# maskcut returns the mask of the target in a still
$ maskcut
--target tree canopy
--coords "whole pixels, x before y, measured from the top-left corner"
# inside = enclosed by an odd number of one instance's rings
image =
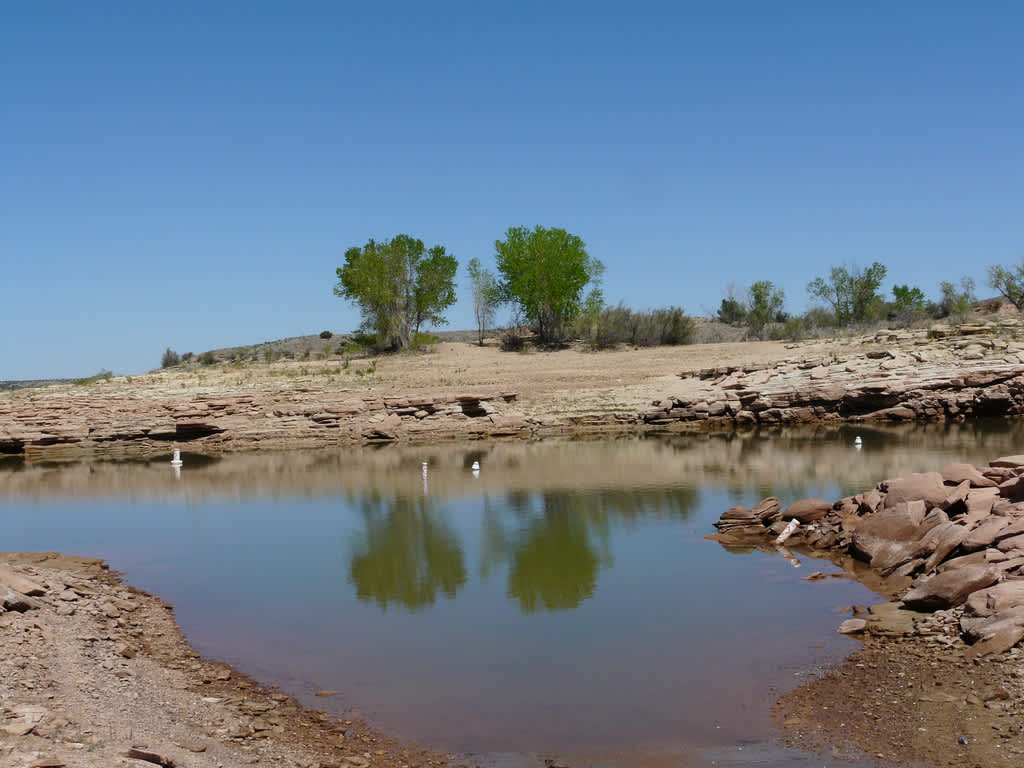
[[[819,276],[806,287],[811,297],[819,299],[831,306],[837,323],[841,326],[857,322],[863,322],[879,317],[885,304],[878,290],[887,272],[887,268],[879,262],[874,262],[870,267],[863,269],[856,267],[831,267],[829,281]]]
[[[396,349],[405,348],[424,324],[440,325],[446,322],[442,312],[455,302],[456,259],[439,244],[427,249],[421,240],[402,234],[391,239],[378,242],[371,238],[364,247],[351,247],[345,253],[345,264],[337,269],[338,282],[333,290],[335,294],[356,304],[362,313],[364,330],[375,333],[379,344]]]
[[[1015,306],[1019,310],[1024,309],[1024,260],[1012,268],[1007,268],[1000,265],[992,265],[988,267],[988,275],[989,285]]]
[[[497,268],[501,276],[500,290],[504,298],[517,304],[528,321],[533,324],[540,342],[551,343],[563,340],[568,324],[579,314],[583,299],[583,291],[589,282],[595,284],[590,302],[602,301],[597,284],[604,267],[601,262],[588,256],[584,242],[577,236],[558,228],[546,228],[538,226],[531,230],[525,227],[509,228],[504,239],[495,242]]]

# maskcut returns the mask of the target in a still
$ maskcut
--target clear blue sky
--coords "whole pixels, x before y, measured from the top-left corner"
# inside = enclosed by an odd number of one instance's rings
[[[785,289],[790,312],[807,307],[806,283],[832,265],[886,263],[892,283],[913,283],[935,298],[940,281],[972,276],[984,297],[986,264],[1018,262],[1024,252],[1024,5],[1016,2],[512,2],[64,2],[0,2],[0,379],[89,375],[103,367],[129,374],[156,367],[167,345],[184,352],[357,326],[358,314],[331,292],[346,247],[404,232],[447,247],[464,263],[474,256],[492,266],[494,241],[513,225],[559,226],[579,235],[606,266],[605,297],[639,308],[676,304],[697,315],[716,309],[726,287],[769,278]],[[463,289],[448,327],[472,327],[472,310]]]

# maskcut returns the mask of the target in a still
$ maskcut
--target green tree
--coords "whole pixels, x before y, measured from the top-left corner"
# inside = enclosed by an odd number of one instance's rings
[[[504,239],[495,242],[497,268],[501,276],[500,290],[504,298],[517,304],[528,321],[534,326],[540,343],[562,342],[568,326],[580,312],[584,288],[591,282],[595,286],[587,300],[590,305],[602,301],[598,284],[604,266],[601,262],[588,256],[584,242],[577,236],[557,228],[550,229],[538,226],[531,230],[525,227],[509,228]]]
[[[777,321],[782,314],[785,298],[784,292],[780,289],[776,288],[772,282],[767,280],[753,282],[748,291],[748,296],[745,314],[745,321],[750,331],[755,335],[760,336],[769,323]]]
[[[731,283],[725,289],[726,296],[722,300],[716,316],[720,322],[728,324],[735,324],[742,323],[746,317],[747,308],[744,302],[740,300],[736,297],[736,292],[735,285]]]
[[[501,297],[496,279],[491,272],[483,267],[477,258],[472,258],[468,263],[467,268],[471,283],[474,313],[478,330],[478,342],[481,347],[487,330],[492,323],[497,309],[501,302]]]
[[[905,285],[893,285],[892,292],[894,298],[890,306],[888,314],[889,319],[909,323],[924,316],[927,311],[928,306],[926,298],[920,287]]]
[[[887,272],[887,268],[879,262],[875,262],[865,270],[857,267],[831,267],[829,280],[819,277],[808,284],[807,289],[812,298],[816,298],[831,306],[837,323],[841,326],[875,319],[881,315],[884,303],[879,291],[880,286]]]
[[[442,312],[455,302],[455,278],[458,262],[440,244],[427,249],[422,241],[406,235],[398,235],[392,239],[379,242],[370,239],[364,247],[350,247],[345,254],[345,264],[337,269],[338,282],[334,289],[334,294],[356,304],[362,313],[364,330],[375,333],[379,344],[396,349],[406,348],[423,324],[440,325],[446,322]]]
[[[962,318],[968,314],[978,302],[974,293],[975,283],[973,279],[964,276],[961,280],[959,291],[952,282],[944,281],[939,284],[942,295],[938,305],[938,316],[945,317]]]
[[[988,267],[988,279],[989,285],[1015,306],[1019,310],[1024,310],[1024,259],[1017,266],[1008,269],[1000,265],[992,265]]]

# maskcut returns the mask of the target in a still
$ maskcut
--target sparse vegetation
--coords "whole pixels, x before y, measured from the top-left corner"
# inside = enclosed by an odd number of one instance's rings
[[[988,267],[988,275],[989,285],[1019,310],[1024,310],[1024,259],[1015,266],[1008,268],[998,265],[992,265]]]
[[[327,340],[332,338],[334,334],[328,330],[324,330],[320,332],[319,337],[322,339]]]
[[[215,354],[211,351],[206,351],[199,355],[197,359],[200,364],[205,366],[214,365],[217,361]]]
[[[179,365],[181,362],[181,356],[175,351],[168,346],[163,354],[161,360],[161,368],[167,368]]]
[[[100,381],[110,381],[113,376],[112,372],[104,369],[89,377],[85,378],[78,378],[73,380],[73,384],[77,386],[85,386],[96,383]]]

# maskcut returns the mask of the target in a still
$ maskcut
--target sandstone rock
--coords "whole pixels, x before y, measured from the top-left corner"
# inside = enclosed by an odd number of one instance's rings
[[[935,611],[957,606],[964,602],[970,594],[993,584],[999,577],[999,571],[990,565],[968,565],[967,566],[938,573],[911,589],[903,598],[904,605],[909,609],[923,611]]]
[[[842,634],[856,634],[864,632],[867,627],[868,622],[864,619],[858,618],[852,618],[842,622],[836,631]]]
[[[1007,456],[996,459],[990,462],[990,467],[997,468],[1010,468],[1012,469],[1024,467],[1024,455],[1015,455],[1011,456]]]
[[[1000,495],[1006,498],[1013,499],[1019,499],[1024,498],[1024,476],[1015,476],[1003,481],[998,484]]]
[[[1024,606],[1024,580],[1008,580],[971,594],[965,603],[964,615],[984,617],[1018,606]]]
[[[753,515],[761,521],[769,524],[778,518],[782,508],[780,501],[775,497],[769,497],[759,502],[752,510]]]
[[[968,534],[968,529],[964,526],[952,522],[942,526],[938,526],[923,537],[922,544],[927,540],[927,546],[933,548],[924,565],[925,573],[935,569],[938,564],[945,560],[951,552],[957,548]]]
[[[802,524],[819,520],[824,517],[832,507],[832,503],[820,498],[806,498],[794,502],[788,506],[782,514],[782,519],[786,520],[795,519]]]
[[[966,565],[983,564],[988,562],[984,551],[979,550],[947,560],[936,568],[939,572],[965,566]]]
[[[45,595],[47,591],[44,587],[28,578],[14,571],[10,566],[4,565],[0,565],[0,585],[5,585],[15,591],[27,596],[40,596]]]
[[[1001,531],[1009,527],[1011,522],[1008,518],[994,517],[984,521],[974,529],[970,531],[961,543],[963,549],[970,552],[987,548],[997,540]]]
[[[897,507],[882,510],[868,517],[861,519],[853,533],[852,553],[870,562],[878,555],[895,547],[909,548],[902,563],[914,556],[922,518],[918,516],[918,509],[911,510],[908,505],[904,504]],[[887,553],[886,560],[889,566],[897,559]]]
[[[941,470],[941,474],[945,482],[958,485],[967,480],[973,488],[988,487],[993,487],[997,484],[990,479],[985,477],[977,468],[970,464],[964,463],[954,463],[947,466]]]
[[[1003,539],[998,542],[997,547],[1000,551],[1007,552],[1017,549],[1024,549],[1024,534],[1018,534],[1018,535]]]
[[[903,609],[898,601],[874,605],[869,608],[870,615],[867,621],[869,631],[873,634],[892,636],[908,635],[913,634],[915,627],[915,620],[922,616],[918,613]]]
[[[971,485],[970,480],[963,480],[955,489],[949,493],[939,506],[951,517],[967,513],[968,508],[966,502]]]
[[[914,474],[904,478],[897,478],[885,481],[880,486],[880,490],[886,492],[885,507],[893,507],[902,502],[922,500],[930,507],[939,506],[945,499],[948,493],[941,474],[937,472]]]
[[[40,608],[41,604],[33,598],[29,597],[0,584],[0,607],[9,611],[20,612],[24,612]]]

